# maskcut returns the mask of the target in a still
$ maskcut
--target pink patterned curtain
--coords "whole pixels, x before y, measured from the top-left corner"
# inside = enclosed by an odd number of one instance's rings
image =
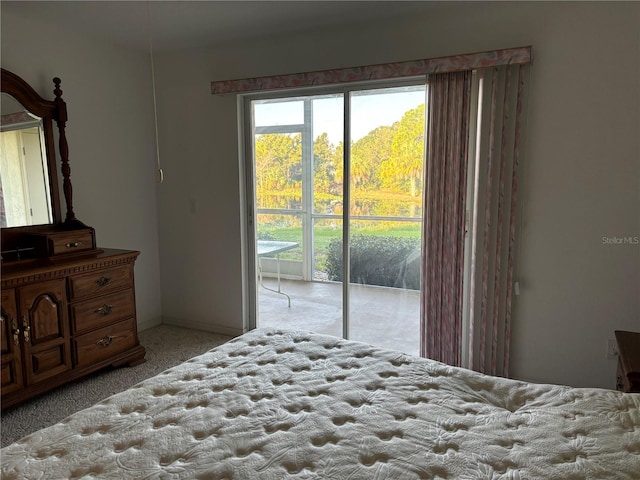
[[[509,376],[509,365],[512,311],[517,253],[516,237],[518,218],[519,168],[529,65],[516,65],[491,68],[479,71],[479,90],[481,103],[478,108],[477,149],[474,166],[474,197],[470,205],[471,220],[470,237],[468,324],[467,360],[465,367],[493,375]]]
[[[430,75],[428,82],[428,109],[423,234],[423,274],[421,306],[421,355],[453,365],[461,366],[461,354],[463,306],[464,242],[465,235],[466,193],[472,76],[472,71]]]
[[[429,358],[493,375],[508,376],[512,310],[517,252],[518,194],[520,157],[528,71],[528,65],[506,65],[460,73],[429,75],[429,107],[427,137],[423,234],[423,272],[421,312],[421,354]]]

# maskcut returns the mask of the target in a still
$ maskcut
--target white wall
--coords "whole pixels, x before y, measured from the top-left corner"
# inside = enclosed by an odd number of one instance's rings
[[[82,37],[40,22],[3,11],[1,21],[1,64],[31,84],[42,97],[53,99],[53,76],[59,76],[68,111],[67,134],[73,191],[74,210],[78,219],[95,228],[99,247],[141,250],[135,269],[137,314],[140,329],[161,323],[161,316],[156,187],[155,180],[155,149],[152,96],[150,90],[150,71],[148,55],[132,53]]]
[[[639,145],[640,67],[640,4],[599,2],[497,2],[453,5],[412,21],[319,32],[236,45],[161,55],[157,60],[161,149],[167,179],[160,189],[159,211],[163,320],[231,333],[242,331],[241,223],[236,103],[234,95],[211,96],[209,81],[425,58],[527,45],[533,45],[534,61],[532,72],[524,186],[524,227],[520,266],[521,295],[517,300],[513,322],[512,375],[524,379],[584,386],[614,387],[615,361],[605,359],[605,345],[615,329],[640,330],[640,245],[603,245],[602,237],[640,236],[640,149]],[[196,213],[189,212],[192,201],[196,201]]]

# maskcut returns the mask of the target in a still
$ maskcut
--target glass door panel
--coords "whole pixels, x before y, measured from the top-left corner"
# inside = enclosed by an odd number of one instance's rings
[[[279,307],[288,308],[291,302],[290,292],[283,283],[288,280],[303,278],[304,263],[303,210],[303,160],[302,133],[295,127],[288,132],[280,130],[276,124],[283,118],[283,109],[280,104],[269,103],[256,106],[256,122],[262,123],[269,117],[268,112],[272,111],[274,125],[265,125],[254,138],[255,203],[256,209],[256,269],[258,280],[258,314],[264,314],[265,318],[272,318],[271,327],[279,327],[286,319],[277,313]],[[286,102],[284,105],[295,118],[296,109],[301,111],[301,102]]]
[[[264,327],[283,327],[309,330],[341,336],[343,315],[341,283],[328,281],[324,273],[327,243],[334,237],[342,237],[342,150],[338,148],[343,138],[343,94],[329,94],[253,101],[253,138],[256,208],[258,295],[258,325]],[[289,250],[276,253],[279,246],[286,248],[289,243],[298,244]]]
[[[342,337],[347,329],[350,338],[414,354],[418,353],[419,340],[420,238],[421,232],[425,89],[424,85],[383,88],[274,99],[252,100],[253,157],[254,165],[257,294],[258,326],[303,329]],[[350,136],[349,162],[345,162],[344,136],[345,92],[350,100]],[[349,218],[349,253],[344,246],[344,214]],[[350,283],[344,285],[344,259],[350,254]],[[349,209],[345,212],[345,180],[350,190]]]
[[[425,110],[425,86],[416,86],[351,92],[351,129],[352,133],[350,157],[350,249],[349,332],[350,338],[414,354],[419,354],[421,232]]]

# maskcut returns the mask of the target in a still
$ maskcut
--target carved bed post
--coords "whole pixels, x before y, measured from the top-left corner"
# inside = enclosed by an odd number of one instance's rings
[[[68,157],[69,151],[65,133],[65,127],[67,119],[67,115],[66,104],[61,97],[63,92],[60,88],[61,79],[56,76],[53,80],[55,86],[54,93],[55,97],[54,101],[57,106],[57,110],[55,119],[59,130],[59,147],[61,159],[61,169],[63,177],[63,188],[67,209],[65,220],[66,224],[76,220],[74,210],[73,212],[72,187],[70,179],[70,169]]]

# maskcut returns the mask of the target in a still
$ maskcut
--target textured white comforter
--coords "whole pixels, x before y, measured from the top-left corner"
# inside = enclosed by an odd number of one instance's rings
[[[2,479],[130,478],[135,479],[372,479],[557,479],[640,479],[640,395],[603,390],[532,384],[487,376],[364,344],[303,332],[256,330],[182,364],[1,450]]]

